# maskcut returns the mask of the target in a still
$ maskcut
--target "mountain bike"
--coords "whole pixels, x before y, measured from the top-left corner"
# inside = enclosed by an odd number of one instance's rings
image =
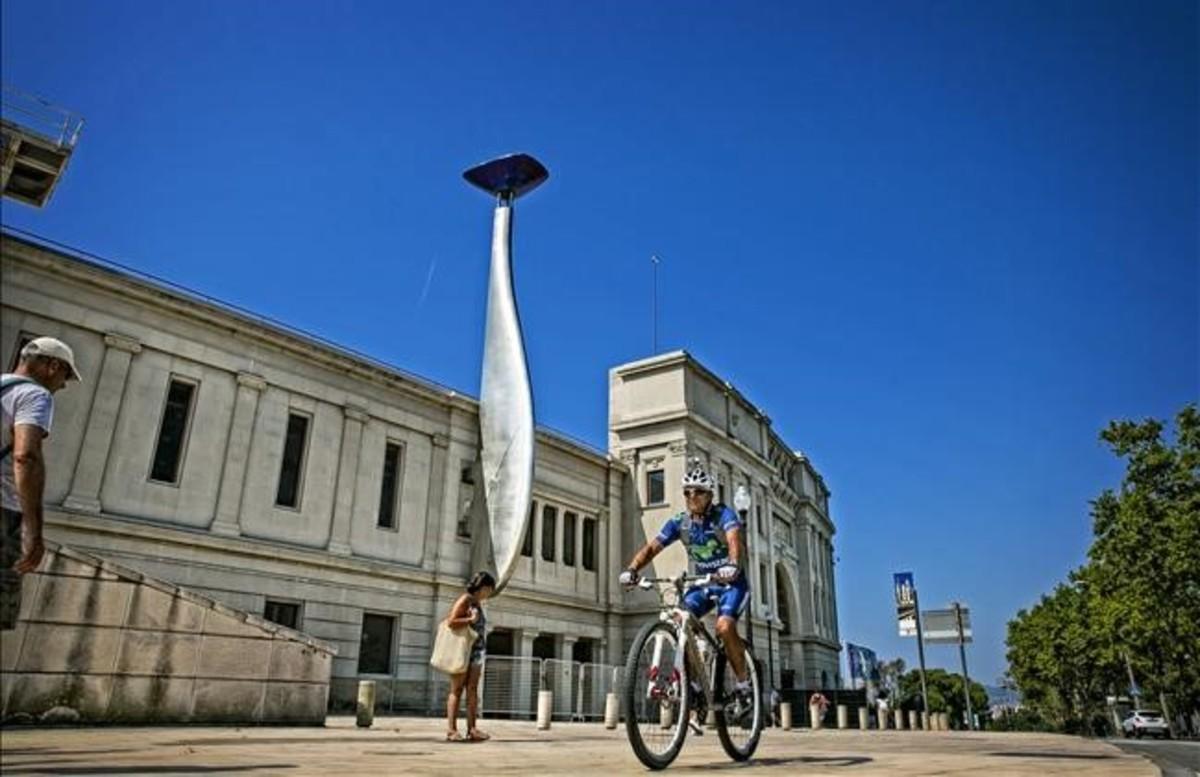
[[[717,582],[711,575],[691,576],[684,573],[674,578],[641,578],[637,585],[644,590],[654,589],[657,584],[669,584],[671,588],[658,588],[660,611],[658,619],[644,625],[635,638],[626,662],[623,692],[626,731],[634,753],[647,768],[664,769],[678,756],[690,727],[699,737],[710,711],[723,749],[734,761],[747,761],[757,748],[763,727],[763,710],[760,677],[751,646],[745,645],[745,666],[750,684],[749,691],[736,691],[737,678],[727,658],[722,642],[710,635],[703,622],[683,606],[684,595],[691,586],[708,586]]]

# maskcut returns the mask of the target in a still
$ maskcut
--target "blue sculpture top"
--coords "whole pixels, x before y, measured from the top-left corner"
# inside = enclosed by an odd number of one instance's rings
[[[473,185],[505,200],[515,199],[531,191],[546,180],[549,174],[546,168],[537,160],[528,154],[518,153],[500,157],[474,167],[464,172],[463,177]]]

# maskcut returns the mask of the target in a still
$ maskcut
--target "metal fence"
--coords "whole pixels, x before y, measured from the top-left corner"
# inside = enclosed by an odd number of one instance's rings
[[[578,662],[556,659],[488,655],[479,687],[481,715],[495,718],[536,719],[538,690],[551,690],[554,694],[552,716],[555,720],[578,721],[598,721],[604,718],[606,695],[619,689],[622,668],[606,664]],[[391,678],[376,680],[377,710],[391,714],[439,716],[446,714],[446,700],[450,685],[448,677],[432,669],[426,660],[406,659],[398,661]],[[358,678],[334,678],[334,682],[348,685],[345,695],[349,695]]]

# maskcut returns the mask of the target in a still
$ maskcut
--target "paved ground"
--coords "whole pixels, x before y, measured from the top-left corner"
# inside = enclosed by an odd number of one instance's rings
[[[1200,774],[1200,742],[1190,742],[1151,740],[1132,741],[1112,740],[1113,744],[1128,752],[1140,753],[1154,761],[1161,769],[1164,777],[1195,777]]]
[[[45,729],[5,729],[0,736],[0,768],[4,775],[159,775],[234,774],[338,777],[363,774],[602,775],[646,773],[631,752],[622,729],[607,731],[597,724],[555,724],[549,732],[539,732],[528,722],[489,721],[487,727],[495,736],[489,743],[453,744],[442,741],[443,722],[434,719],[382,718],[371,730],[357,731],[351,718],[332,718],[326,728],[214,728],[194,727]],[[766,731],[755,760],[743,767],[735,766],[724,754],[713,731],[700,738],[690,736],[671,772],[706,772],[729,769],[748,774],[799,775],[968,775],[989,774],[1040,777],[1055,775],[1158,777],[1158,770],[1139,755],[1124,752],[1108,743],[1056,735],[1030,734],[931,732],[783,731]]]

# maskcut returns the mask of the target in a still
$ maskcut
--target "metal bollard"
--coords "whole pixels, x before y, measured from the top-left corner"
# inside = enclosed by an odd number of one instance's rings
[[[780,713],[781,723],[784,730],[791,730],[793,725],[792,716],[792,706],[790,702],[782,702],[780,705]]]
[[[606,696],[605,705],[604,722],[606,729],[614,729],[618,726],[619,712],[619,702],[617,694],[609,692]]]
[[[858,718],[860,730],[868,730],[870,727],[870,722],[869,711],[867,707],[863,706],[858,708]]]
[[[810,726],[813,730],[817,730],[823,728],[823,723],[820,705],[809,705],[810,717]]]
[[[548,730],[551,726],[551,720],[553,705],[553,691],[545,690],[538,691],[537,712],[537,719],[536,724],[538,730]]]
[[[910,730],[920,730],[920,725],[919,721],[920,717],[920,713],[915,710],[910,710],[908,713],[908,726]]]
[[[538,691],[538,731],[544,731],[550,727],[550,719],[551,713],[554,709],[554,691]]]
[[[368,728],[372,726],[375,706],[376,686],[375,680],[359,680],[356,713],[356,726],[362,728]]]
[[[894,712],[894,726],[896,730],[904,730],[904,712],[900,709],[896,709]]]
[[[840,729],[847,729],[849,724],[848,713],[848,706],[840,703],[837,707],[837,727]]]

